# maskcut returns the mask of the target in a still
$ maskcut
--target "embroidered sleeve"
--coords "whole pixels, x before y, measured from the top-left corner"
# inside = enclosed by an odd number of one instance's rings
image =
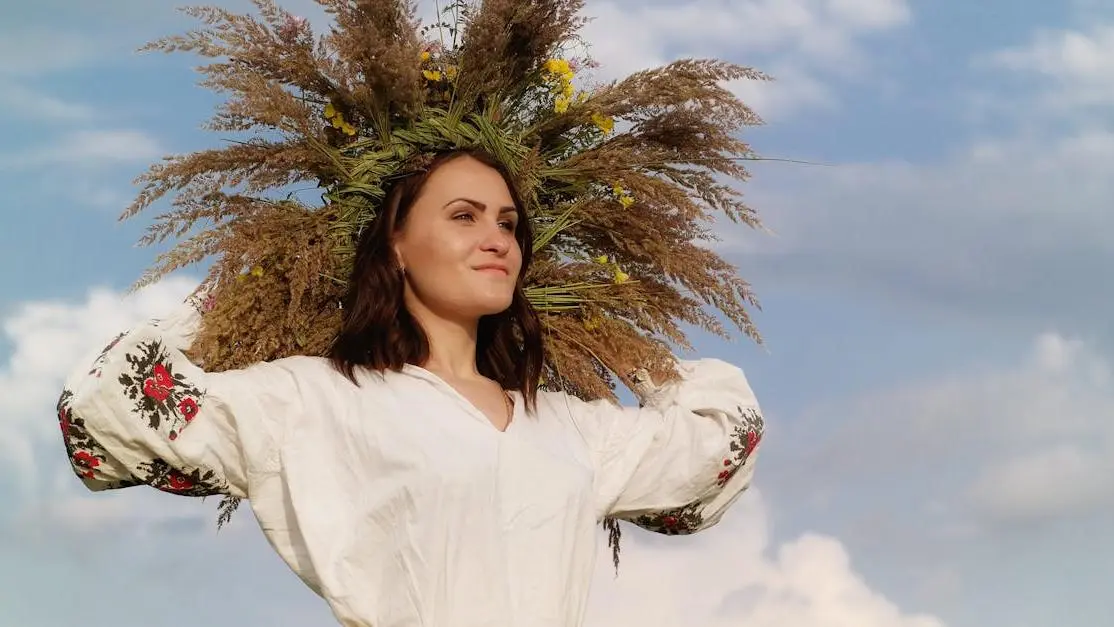
[[[262,364],[243,370],[208,374],[188,360],[183,350],[188,347],[201,317],[194,305],[186,303],[168,319],[150,321],[116,337],[95,358],[77,368],[67,380],[56,407],[64,446],[73,470],[90,490],[106,490],[145,484],[164,491],[187,496],[227,495],[248,497],[250,476],[274,466],[283,427],[283,416],[299,409],[299,399],[291,371],[281,363]]]
[[[644,408],[620,407],[605,401],[586,403],[571,401],[571,415],[590,450],[595,467],[599,517],[622,518],[648,530],[668,535],[689,534],[714,525],[750,484],[764,430],[764,420],[756,399],[742,371],[720,360],[707,359],[680,363],[682,380],[661,388],[647,400]]]

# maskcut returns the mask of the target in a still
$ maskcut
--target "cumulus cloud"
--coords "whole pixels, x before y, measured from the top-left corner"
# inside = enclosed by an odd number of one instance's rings
[[[1114,575],[1114,543],[1105,530],[1114,512],[1114,382],[1111,353],[1093,343],[1046,332],[1009,352],[984,353],[985,345],[961,346],[939,370],[825,402],[813,401],[807,410],[782,418],[779,440],[792,443],[766,458],[765,489],[777,498],[778,518],[797,530],[809,528],[839,537],[865,573],[906,606],[930,608],[955,625],[1002,624],[1055,624],[1063,615],[1072,616],[1077,624],[1103,625],[1114,607],[1094,586]],[[1049,579],[1047,565],[1063,563],[1076,574]],[[852,362],[862,358],[852,352],[846,358]]]
[[[64,378],[88,356],[94,353],[116,334],[142,320],[164,314],[191,291],[197,282],[172,278],[125,298],[112,290],[100,288],[90,290],[82,302],[48,301],[23,303],[5,317],[0,327],[11,350],[0,367],[0,446],[7,454],[0,455],[0,467],[10,465],[0,476],[14,481],[14,486],[27,500],[27,507],[59,506],[59,499],[81,490],[64,460],[53,409]],[[100,516],[117,506],[106,503],[88,505]]]
[[[1108,444],[1105,451],[1088,451],[1083,444],[1059,444],[1047,450],[1039,449],[998,462],[984,469],[968,491],[970,498],[982,512],[1003,520],[1036,520],[1078,515],[1114,501],[1114,452]]]
[[[797,455],[802,468],[824,467],[825,477],[797,475],[803,490],[807,480],[841,494],[843,485],[878,480],[896,481],[935,503],[916,511],[937,520],[966,521],[985,529],[1070,520],[1114,507],[1114,397],[1114,378],[1109,360],[1090,345],[1049,332],[1036,338],[1025,356],[1012,365],[969,367],[851,400],[816,406],[798,426],[802,442],[810,442]],[[835,415],[845,418],[834,425],[826,417]]]
[[[1040,32],[1012,47],[976,55],[973,75],[985,83],[953,98],[958,102],[976,92],[983,104],[992,102],[995,115],[941,155],[917,161],[894,159],[838,163],[828,167],[754,165],[755,179],[747,186],[750,199],[776,236],[750,237],[739,250],[755,282],[808,288],[821,286],[873,297],[921,311],[944,312],[973,320],[995,319],[1021,325],[1029,334],[1051,327],[1096,334],[1114,346],[1109,319],[1114,310],[1100,285],[1107,283],[1106,270],[1114,261],[1114,241],[1106,236],[1114,227],[1108,200],[1114,196],[1114,135],[1103,121],[1110,107],[1095,105],[1114,102],[1113,74],[1114,21],[1097,21],[1083,29]],[[907,138],[894,138],[895,143],[917,141],[920,131],[911,127]],[[961,120],[970,111],[956,111]]]
[[[0,155],[0,167],[20,169],[56,165],[75,165],[94,167],[115,163],[143,162],[161,157],[165,152],[158,140],[146,132],[135,130],[113,130],[95,129],[65,133],[49,145],[16,154]]]
[[[15,306],[0,319],[5,350],[0,356],[0,494],[7,504],[0,514],[0,587],[11,594],[1,594],[6,619],[21,625],[59,625],[91,620],[126,627],[140,627],[153,624],[184,627],[201,624],[331,625],[329,610],[284,566],[265,541],[246,507],[217,535],[215,531],[216,501],[182,498],[142,487],[91,494],[78,482],[66,462],[53,409],[65,375],[87,361],[119,331],[143,320],[168,313],[197,285],[195,280],[172,278],[127,297],[108,288],[92,288],[80,298],[29,302]],[[13,447],[25,453],[21,458],[8,454]],[[61,590],[68,602],[57,602]]]
[[[701,0],[684,4],[605,2],[589,4],[585,13],[593,18],[584,31],[594,57],[604,63],[598,76],[603,79],[615,78],[686,56],[725,58],[756,67],[777,79],[772,83],[744,82],[730,86],[766,119],[783,116],[808,108],[831,106],[834,98],[830,85],[821,77],[836,74],[845,78],[862,73],[868,65],[862,47],[867,38],[900,28],[911,20],[911,12],[904,0]],[[622,37],[615,36],[617,27],[622,29]]]
[[[25,120],[34,119],[50,121],[71,122],[87,121],[95,115],[92,108],[84,104],[67,101],[13,82],[1,82],[0,87],[0,111]]]
[[[587,15],[596,16],[589,32],[598,36],[589,38],[593,46],[608,46],[597,55],[615,67],[616,72],[625,73],[645,67],[666,50],[681,54],[722,54],[791,53],[813,62],[839,67],[861,60],[858,38],[904,25],[911,19],[910,8],[900,0],[700,0],[680,5],[610,2],[589,5]],[[619,24],[623,25],[625,36],[620,38],[607,36]],[[632,46],[628,33],[635,38]]]
[[[925,309],[943,310],[976,319],[987,316],[1025,321],[1033,331],[1048,327],[1110,333],[1111,302],[1098,286],[1105,284],[1107,270],[1114,262],[1114,241],[1105,235],[1114,229],[1114,215],[1107,209],[1114,192],[1114,133],[1094,129],[1055,137],[1025,135],[979,141],[938,162],[919,164],[898,161],[836,165],[832,167],[755,167],[756,177],[748,187],[750,200],[777,236],[753,237],[745,261],[755,280],[787,285],[823,285]]]
[[[616,579],[609,560],[602,561],[598,570],[588,626],[637,625],[648,627],[675,627],[679,625],[779,627],[802,625],[813,627],[943,627],[944,623],[936,617],[902,611],[896,604],[877,592],[856,570],[844,545],[833,537],[808,532],[780,545],[771,541],[769,513],[759,492],[748,493],[729,517],[717,527],[691,538],[651,539],[644,534],[627,534],[620,575]]]
[[[85,65],[97,58],[102,49],[100,40],[85,33],[49,28],[47,23],[22,24],[9,22],[0,31],[0,75],[35,76]],[[18,25],[22,28],[12,28]]]
[[[1038,31],[1028,43],[995,52],[982,61],[986,64],[1007,70],[1024,80],[1038,79],[1043,87],[1039,102],[1044,108],[1062,113],[1072,112],[1079,107],[1101,106],[1106,107],[1114,102],[1114,22],[1098,22],[1080,30],[1070,29]]]

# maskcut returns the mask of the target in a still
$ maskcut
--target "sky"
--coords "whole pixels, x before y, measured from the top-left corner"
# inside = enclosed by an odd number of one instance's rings
[[[752,283],[763,305],[755,317],[766,344],[697,336],[696,353],[742,365],[759,397],[770,425],[754,486],[719,526],[688,538],[662,538],[628,528],[621,574],[614,578],[603,550],[588,625],[655,627],[1100,627],[1114,616],[1114,393],[1114,211],[1114,5],[1096,1],[717,0],[588,2],[586,36],[604,79],[689,56],[725,58],[774,75],[773,83],[731,85],[767,122],[746,135],[758,154],[787,161],[756,162],[743,191],[766,225],[760,232],[724,224],[718,247]],[[328,609],[274,557],[245,510],[218,535],[213,500],[201,502],[139,489],[87,494],[67,468],[53,410],[62,378],[85,352],[139,320],[166,313],[199,277],[187,272],[137,294],[123,294],[156,252],[135,247],[145,222],[115,220],[137,191],[131,180],[161,156],[216,145],[221,138],[199,130],[218,99],[195,85],[194,58],[134,53],[144,42],[192,27],[168,2],[43,0],[6,6],[0,29],[0,407],[0,624],[41,627],[87,622],[124,627],[219,625],[333,625]],[[287,0],[284,5],[321,27],[325,20],[312,0]],[[222,6],[244,9],[247,0],[223,0]]]

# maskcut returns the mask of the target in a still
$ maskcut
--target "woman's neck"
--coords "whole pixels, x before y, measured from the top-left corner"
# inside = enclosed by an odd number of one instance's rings
[[[429,348],[429,357],[422,367],[437,374],[455,379],[473,379],[479,377],[476,360],[478,321],[456,321],[437,316],[427,310],[414,315],[427,337]]]

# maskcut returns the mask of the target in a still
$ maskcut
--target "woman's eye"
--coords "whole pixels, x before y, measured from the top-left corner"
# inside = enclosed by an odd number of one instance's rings
[[[475,220],[472,214],[467,212],[456,214],[453,218],[454,220],[473,221]]]
[[[513,222],[509,221],[501,221],[500,226],[510,232],[514,232],[516,226]]]

